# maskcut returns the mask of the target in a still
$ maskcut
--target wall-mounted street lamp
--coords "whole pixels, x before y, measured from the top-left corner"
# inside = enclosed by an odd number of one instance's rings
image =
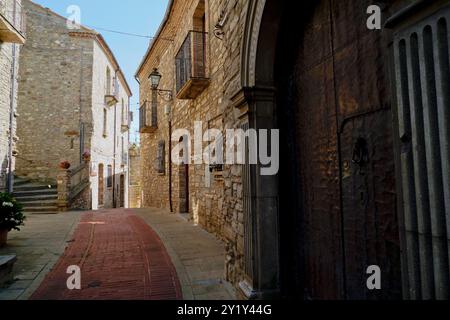
[[[162,76],[159,72],[157,68],[154,68],[152,72],[149,76],[150,83],[151,85],[151,89],[164,99],[164,100],[169,102],[173,100],[173,94],[172,90],[166,90],[158,89]]]

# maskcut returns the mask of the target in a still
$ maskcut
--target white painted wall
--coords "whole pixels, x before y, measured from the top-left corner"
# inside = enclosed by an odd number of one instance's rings
[[[99,164],[104,164],[104,172],[105,208],[110,208],[114,206],[113,197],[113,188],[107,188],[108,165],[114,166],[114,158],[115,160],[115,170],[116,198],[119,202],[119,191],[120,175],[123,174],[125,178],[125,206],[128,207],[128,161],[122,160],[122,147],[127,151],[129,147],[129,132],[122,132],[121,128],[122,120],[122,113],[121,102],[123,98],[127,110],[129,110],[129,98],[125,89],[125,85],[119,81],[119,103],[109,108],[105,103],[106,86],[107,82],[106,75],[108,66],[111,71],[111,83],[114,83],[115,71],[113,66],[100,46],[95,41],[94,45],[93,82],[92,106],[93,118],[93,132],[91,142],[91,158],[92,174],[91,181],[93,210],[99,209],[98,196],[98,172]],[[107,135],[103,136],[103,119],[104,109],[107,113]],[[116,141],[116,152],[114,155],[114,140]],[[124,142],[122,146],[122,136]],[[114,139],[114,131],[116,138]]]

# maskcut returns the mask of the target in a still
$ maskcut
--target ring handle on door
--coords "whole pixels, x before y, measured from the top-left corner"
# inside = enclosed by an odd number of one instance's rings
[[[359,172],[362,176],[364,173],[362,169],[368,163],[369,159],[368,151],[367,142],[364,138],[361,137],[357,139],[357,140],[354,147],[353,152],[352,162],[357,165],[359,166]]]

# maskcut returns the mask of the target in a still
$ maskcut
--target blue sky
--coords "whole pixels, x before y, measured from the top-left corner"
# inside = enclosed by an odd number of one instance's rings
[[[132,130],[132,142],[136,140],[138,127],[138,117],[139,87],[134,78],[134,74],[148,47],[150,39],[142,37],[124,35],[105,31],[100,29],[105,29],[134,34],[149,36],[153,36],[156,32],[164,16],[168,4],[168,0],[130,0],[126,1],[120,0],[32,0],[35,2],[54,11],[63,16],[69,17],[67,10],[69,6],[76,5],[80,7],[81,11],[81,24],[94,29],[102,34],[111,48],[127,78],[127,80],[133,92],[133,97],[131,101],[131,108],[134,113],[134,122]]]

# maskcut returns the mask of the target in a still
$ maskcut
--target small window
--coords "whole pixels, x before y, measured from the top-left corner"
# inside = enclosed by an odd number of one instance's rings
[[[113,186],[113,172],[112,165],[108,165],[107,170],[107,188],[112,188]]]
[[[165,141],[160,141],[158,145],[158,150],[156,162],[157,162],[157,170],[159,174],[165,174]]]

